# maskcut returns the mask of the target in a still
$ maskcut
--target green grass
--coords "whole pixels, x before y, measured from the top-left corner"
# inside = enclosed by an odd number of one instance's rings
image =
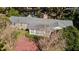
[[[16,32],[15,30],[13,34],[15,39],[17,39],[22,36],[25,36],[29,38],[30,40],[37,41],[39,40],[41,36],[31,35],[30,36],[29,32],[22,30],[17,30]]]
[[[27,32],[25,35],[25,36],[30,38],[32,40],[36,42],[37,41],[41,38],[43,38],[41,36],[31,35]]]

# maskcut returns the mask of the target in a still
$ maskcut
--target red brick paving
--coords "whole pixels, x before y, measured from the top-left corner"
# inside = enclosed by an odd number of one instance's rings
[[[37,44],[32,41],[29,41],[29,38],[23,37],[22,37],[16,42],[15,49],[17,51],[37,51],[38,49],[37,45],[35,45]]]

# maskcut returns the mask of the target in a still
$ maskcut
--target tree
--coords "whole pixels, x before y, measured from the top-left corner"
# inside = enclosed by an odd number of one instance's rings
[[[13,8],[9,8],[11,9],[7,11],[7,15],[10,16],[19,16],[19,11],[18,11]]]
[[[0,8],[0,13],[3,13],[5,9],[4,8]]]
[[[63,31],[63,36],[66,41],[67,45],[66,50],[69,51],[74,51],[79,50],[79,31],[74,27],[67,27],[69,28],[65,28]]]

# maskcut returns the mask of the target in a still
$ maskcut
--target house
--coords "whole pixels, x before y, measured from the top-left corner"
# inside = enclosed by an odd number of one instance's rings
[[[73,26],[73,22],[70,20],[60,20],[52,19],[48,19],[44,20],[43,18],[31,17],[32,16],[23,17],[11,16],[10,19],[12,23],[12,26],[18,29],[25,29],[23,30],[28,29],[29,29],[29,33],[32,35],[45,36],[49,36],[51,32],[52,32],[56,30],[58,30],[64,28],[68,26]]]

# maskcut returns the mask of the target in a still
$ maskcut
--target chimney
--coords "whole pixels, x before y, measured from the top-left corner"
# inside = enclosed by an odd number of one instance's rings
[[[43,15],[43,19],[48,19],[48,16],[45,12]]]

